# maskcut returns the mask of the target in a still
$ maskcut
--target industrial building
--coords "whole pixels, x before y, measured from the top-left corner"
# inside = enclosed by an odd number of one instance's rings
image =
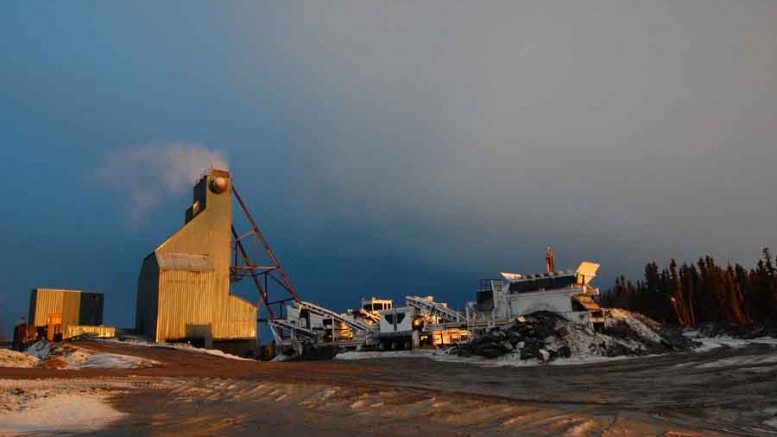
[[[115,335],[115,327],[102,326],[104,297],[101,293],[84,292],[77,290],[37,288],[31,291],[28,326],[36,330],[46,328],[46,336],[50,339],[66,339],[84,334],[90,334],[100,337],[111,337]]]
[[[242,355],[252,355],[257,350],[257,307],[230,292],[233,241],[232,212],[232,181],[228,171],[213,169],[194,186],[192,203],[185,213],[185,224],[144,259],[139,276],[137,290],[136,328],[139,333],[157,342],[188,342],[194,345],[219,349]]]

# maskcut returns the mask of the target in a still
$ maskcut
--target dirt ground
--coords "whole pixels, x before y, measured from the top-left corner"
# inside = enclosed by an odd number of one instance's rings
[[[139,369],[97,369],[63,370],[32,368],[0,368],[0,379],[37,379],[86,380],[110,385],[112,381],[121,381],[123,388],[112,393],[111,403],[126,414],[122,420],[94,435],[144,435],[148,434],[221,435],[287,434],[325,436],[346,433],[368,435],[571,435],[631,436],[640,435],[777,435],[774,419],[777,412],[777,348],[757,345],[733,349],[724,347],[701,353],[686,353],[572,366],[488,367],[411,358],[316,362],[270,363],[237,360],[165,348],[152,348],[105,342],[80,342],[77,346],[98,351],[140,356],[163,363],[163,367]]]

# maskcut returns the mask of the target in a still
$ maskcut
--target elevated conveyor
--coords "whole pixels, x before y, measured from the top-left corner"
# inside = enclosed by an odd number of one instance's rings
[[[344,324],[355,331],[360,332],[368,332],[372,329],[364,324],[347,318],[335,312],[328,309],[312,303],[304,301],[299,302],[300,310],[306,310],[310,312],[336,321]]]
[[[413,307],[424,313],[434,316],[440,317],[445,322],[463,322],[467,319],[464,315],[452,309],[448,308],[446,304],[434,301],[431,297],[406,296],[406,305]]]

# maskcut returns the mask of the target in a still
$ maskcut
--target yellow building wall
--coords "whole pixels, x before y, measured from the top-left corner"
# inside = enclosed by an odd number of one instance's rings
[[[29,324],[40,327],[47,325],[47,319],[49,314],[56,313],[62,314],[62,323],[63,327],[70,325],[77,325],[79,321],[81,292],[74,290],[52,289],[44,289],[40,288],[33,291]]]
[[[157,316],[154,337],[157,342],[195,337],[207,338],[210,333],[210,340],[256,339],[257,307],[230,294],[230,284],[232,207],[231,180],[229,190],[218,194],[209,189],[212,180],[217,176],[225,177],[223,173],[212,172],[207,179],[205,208],[176,233],[156,249],[156,254],[180,253],[206,255],[213,266],[213,271],[159,270]]]
[[[66,339],[85,334],[101,338],[108,338],[115,337],[115,332],[116,328],[111,326],[76,325],[70,325],[64,328],[63,338]]]

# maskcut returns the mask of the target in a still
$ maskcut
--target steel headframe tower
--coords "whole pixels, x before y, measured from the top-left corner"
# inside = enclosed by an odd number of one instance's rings
[[[283,316],[284,304],[293,301],[300,303],[300,300],[293,285],[259,229],[254,219],[233,184],[232,192],[244,214],[250,228],[246,233],[238,234],[233,221],[232,229],[233,241],[233,261],[231,269],[231,283],[237,282],[250,277],[257,290],[263,305],[267,309],[270,321]],[[274,300],[270,300],[275,297],[270,295],[270,286],[279,286],[288,296]],[[260,259],[265,259],[265,263],[260,263]],[[273,305],[277,305],[277,310],[273,310]],[[247,250],[247,246],[251,249],[251,253]]]

